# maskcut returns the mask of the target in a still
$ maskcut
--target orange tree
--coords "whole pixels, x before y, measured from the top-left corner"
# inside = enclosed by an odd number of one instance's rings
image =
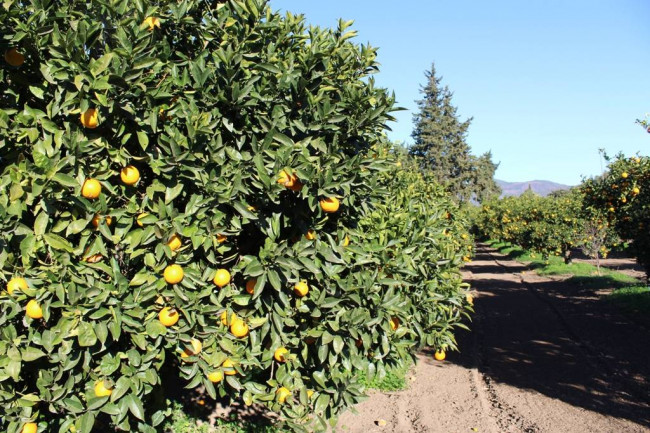
[[[581,230],[584,223],[581,210],[582,199],[576,190],[544,197],[538,196],[531,192],[527,192],[518,197],[507,197],[486,203],[476,215],[476,229],[481,236],[512,243],[547,257],[553,255],[562,256],[568,264],[571,259],[571,249],[579,245],[581,237]]]
[[[601,177],[585,180],[581,187],[585,195],[585,206],[595,212],[600,212],[606,214],[608,223],[616,229],[618,235],[623,239],[630,242],[630,250],[637,258],[640,264],[644,266],[647,274],[650,267],[650,158],[637,156],[633,157],[626,157],[619,154],[613,159],[609,159],[608,171]]]
[[[354,44],[348,22],[333,30],[308,27],[300,16],[274,14],[262,0],[207,2],[195,1],[93,1],[5,2],[0,9],[0,48],[5,53],[0,74],[0,229],[0,277],[8,283],[0,295],[0,427],[9,432],[134,430],[153,433],[169,411],[160,398],[168,374],[180,374],[190,388],[203,386],[208,394],[262,404],[280,413],[292,430],[323,429],[340,411],[358,401],[363,390],[354,377],[361,371],[382,373],[385,363],[398,362],[423,344],[454,348],[452,329],[470,308],[457,268],[470,246],[463,237],[462,218],[438,190],[380,141],[395,101],[368,76],[377,69],[374,48]]]

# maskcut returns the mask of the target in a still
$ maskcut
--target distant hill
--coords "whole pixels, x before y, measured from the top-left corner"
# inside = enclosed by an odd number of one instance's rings
[[[533,192],[541,196],[545,196],[554,191],[561,190],[566,190],[571,188],[571,186],[556,183],[542,180],[536,180],[524,182],[509,182],[498,180],[495,181],[502,188],[502,197],[507,196],[519,196],[530,187]]]

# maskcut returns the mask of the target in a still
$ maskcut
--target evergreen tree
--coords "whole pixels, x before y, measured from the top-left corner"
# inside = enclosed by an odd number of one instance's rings
[[[494,164],[491,159],[491,152],[478,157],[471,155],[470,148],[466,142],[466,135],[472,119],[460,120],[456,108],[452,103],[453,94],[448,87],[441,85],[442,77],[437,77],[434,63],[430,70],[425,72],[427,83],[420,88],[424,98],[417,101],[420,111],[414,115],[415,128],[412,134],[415,143],[410,147],[410,154],[418,158],[422,169],[430,171],[436,180],[445,186],[449,192],[461,202],[467,202],[473,199],[480,201],[499,192],[499,188],[494,181],[493,176],[498,165]]]
[[[501,193],[501,189],[495,181],[494,176],[499,164],[492,161],[492,156],[491,152],[487,152],[478,157],[472,156],[472,164],[473,169],[472,174],[472,182],[471,189],[473,193],[472,198],[478,202],[482,203],[494,197],[498,197]]]

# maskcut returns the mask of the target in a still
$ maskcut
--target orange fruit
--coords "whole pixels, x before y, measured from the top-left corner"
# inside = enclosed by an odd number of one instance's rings
[[[444,350],[439,350],[435,352],[434,357],[435,359],[439,361],[443,361],[446,357],[446,354]]]
[[[311,229],[303,236],[308,240],[315,240],[317,236],[315,231]]]
[[[85,180],[81,190],[82,196],[88,199],[95,199],[99,197],[102,188],[100,182],[95,179],[89,178]]]
[[[254,294],[254,289],[257,282],[257,279],[250,279],[246,284],[246,292],[252,295]]]
[[[289,352],[286,348],[282,347],[279,348],[274,351],[274,359],[278,362],[283,362],[287,361],[286,356]]]
[[[226,241],[227,239],[227,237],[226,236],[222,234],[218,234],[217,237],[217,241],[218,243],[222,243]]]
[[[37,433],[38,429],[37,423],[29,422],[27,424],[26,422],[21,431],[21,433]]]
[[[174,264],[166,267],[164,271],[164,277],[165,281],[169,284],[175,284],[179,283],[183,280],[184,274],[183,270],[181,266],[176,264]]]
[[[307,283],[305,281],[301,281],[301,282],[296,283],[294,287],[294,293],[299,297],[303,297],[307,295],[309,291],[309,287]]]
[[[276,392],[277,401],[280,403],[284,403],[285,402],[287,397],[288,397],[292,394],[291,393],[289,389],[285,387],[280,387]]]
[[[160,22],[158,18],[156,17],[146,17],[143,23],[147,24],[149,28],[149,31],[153,31],[155,27],[160,28]]]
[[[237,373],[236,369],[234,369],[234,363],[231,359],[227,358],[222,364],[222,368],[223,368],[226,375],[236,375]]]
[[[36,300],[32,299],[27,303],[25,311],[27,316],[33,319],[39,319],[43,318],[43,311],[40,305]]]
[[[18,67],[22,65],[25,60],[24,55],[18,52],[16,48],[10,48],[9,50],[5,51],[4,58],[7,64],[14,67]]]
[[[640,188],[636,187],[633,188],[633,193],[634,195],[638,195],[640,192]]]
[[[237,316],[234,312],[231,315],[230,321],[228,321],[227,316],[227,311],[225,310],[220,314],[220,319],[222,324],[227,326],[237,320],[239,320]]]
[[[230,283],[231,279],[231,275],[229,271],[225,269],[218,269],[214,277],[213,282],[216,285],[220,288],[222,288]]]
[[[80,121],[82,125],[86,128],[91,129],[95,129],[98,125],[98,111],[94,108],[90,108],[80,114]]]
[[[327,197],[320,200],[320,205],[322,210],[327,213],[333,213],[337,211],[339,209],[340,203],[338,199],[334,197]]]
[[[473,305],[473,297],[470,293],[466,294],[466,301],[471,305]]]
[[[623,172],[621,175],[621,177],[625,179],[626,178],[628,177],[628,173],[627,172]]]
[[[111,395],[112,393],[112,389],[106,387],[104,382],[105,381],[101,380],[95,383],[94,388],[95,395],[98,397],[107,397]]]
[[[222,381],[224,377],[224,373],[221,371],[213,371],[207,375],[208,379],[209,380],[213,383],[218,383]]]
[[[238,338],[243,338],[247,336],[249,332],[249,326],[241,319],[237,318],[231,321],[230,330],[233,335]]]
[[[169,238],[167,245],[172,251],[176,251],[177,250],[182,246],[182,242],[180,237],[176,233]]]
[[[278,183],[288,188],[289,188],[293,187],[295,183],[298,179],[296,175],[290,175],[286,170],[282,170],[279,175],[277,182]]]
[[[143,212],[136,217],[136,223],[139,227],[143,227],[144,223],[140,220],[143,218],[149,215],[149,213],[145,212]]]
[[[7,284],[7,291],[11,296],[15,290],[23,290],[28,289],[28,285],[26,280],[24,278],[20,277],[13,277]]]
[[[98,214],[97,214],[93,217],[92,221],[92,225],[97,228],[103,220],[108,227],[112,224],[112,217],[110,216],[106,216],[104,217]]]
[[[179,314],[177,310],[171,307],[164,307],[159,313],[159,320],[164,326],[169,327],[173,326],[178,322],[179,318]]]
[[[390,326],[393,331],[397,330],[399,327],[401,322],[400,322],[399,318],[395,317],[392,317],[390,320]]]
[[[120,173],[120,176],[123,183],[130,186],[136,184],[140,178],[140,174],[138,169],[131,165],[130,165],[123,168]]]

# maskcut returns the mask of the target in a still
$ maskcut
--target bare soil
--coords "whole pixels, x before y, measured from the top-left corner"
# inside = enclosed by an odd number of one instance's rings
[[[348,412],[341,417],[336,431],[355,433],[392,432],[489,432],[493,433],[528,432],[569,433],[650,432],[650,330],[622,315],[598,293],[583,287],[573,287],[562,280],[541,277],[485,246],[481,246],[474,261],[464,269],[464,276],[476,292],[473,332],[460,332],[459,339],[460,353],[450,353],[444,362],[434,361],[431,352],[422,352],[413,370],[409,390],[391,393],[373,392],[369,399],[356,407],[358,414]],[[616,263],[622,267],[633,267],[630,263]],[[386,421],[386,426],[377,425],[380,420]]]

